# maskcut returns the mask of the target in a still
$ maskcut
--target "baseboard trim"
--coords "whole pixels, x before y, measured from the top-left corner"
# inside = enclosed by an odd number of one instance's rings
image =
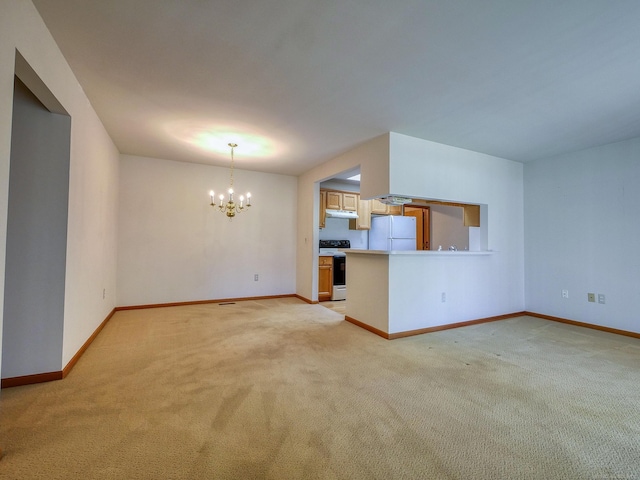
[[[78,351],[61,371],[57,371],[9,378],[2,379],[0,385],[1,389],[60,380],[65,378],[69,373],[100,332],[115,313],[116,309],[114,308],[92,334]]]
[[[288,294],[284,295],[280,295],[253,297],[247,297],[187,302],[177,302],[161,304],[115,307],[101,323],[68,363],[61,371],[48,372],[23,376],[6,378],[0,380],[0,389],[22,386],[59,380],[64,379],[70,372],[104,327],[117,311],[176,306],[181,306],[214,303],[222,303],[238,301],[257,300],[294,297],[298,298],[309,303],[313,303],[298,295],[294,294]]]
[[[294,296],[299,299],[309,304],[318,304],[319,302],[320,301],[315,301],[308,299],[307,298],[297,294],[294,295]]]
[[[345,315],[345,321],[346,321],[364,329],[369,331],[386,339],[390,339],[388,333],[371,326],[360,321],[354,318]]]
[[[640,339],[640,333],[617,329],[573,320],[527,311],[522,313],[525,315],[562,323],[577,326],[606,332]]]
[[[390,340],[439,331],[492,322],[523,316],[529,316],[571,325],[605,332],[640,339],[640,333],[633,332],[602,326],[577,321],[528,311],[522,311],[502,315],[438,326],[421,329],[392,333],[388,333],[366,324],[352,317],[345,316],[345,320],[349,322],[384,338]]]
[[[202,300],[179,302],[175,302],[155,304],[149,304],[126,306],[116,307],[114,311],[122,311],[144,309],[160,308],[182,306],[186,306],[208,304],[215,304],[242,301],[250,301],[283,298],[297,297],[304,301],[307,300],[295,294],[283,294],[281,295],[260,296],[252,297],[241,297],[218,299]]]
[[[62,378],[65,378],[70,372],[84,353],[113,316],[116,312],[116,309],[114,308],[92,334],[83,345],[62,370]]]
[[[297,294],[287,294],[268,296],[231,298],[227,299],[208,300],[118,307],[114,308],[62,370],[37,374],[1,379],[0,385],[2,389],[54,381],[64,379],[70,372],[98,335],[117,311],[192,305],[269,299],[294,297],[309,304],[318,304],[318,301],[313,301]],[[571,325],[640,339],[640,333],[617,329],[529,311],[523,311],[513,313],[421,329],[407,331],[390,334],[362,322],[352,317],[344,315],[346,321],[386,339],[390,340],[439,331],[492,322],[523,316],[529,316]]]
[[[513,318],[525,315],[527,312],[515,312],[513,313],[467,321],[419,329],[393,333],[388,333],[366,324],[351,317],[345,316],[345,320],[389,340],[424,334],[439,331],[492,322]]]
[[[389,339],[394,339],[434,332],[458,328],[503,320],[523,316],[525,312],[516,312],[512,313],[489,317],[443,325],[408,331],[389,334]]]
[[[49,372],[37,374],[15,377],[5,378],[1,380],[0,386],[2,389],[47,382],[59,380],[63,378],[63,371],[55,371],[53,372]]]

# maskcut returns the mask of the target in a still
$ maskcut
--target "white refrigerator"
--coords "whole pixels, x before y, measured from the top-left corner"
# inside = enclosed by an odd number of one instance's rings
[[[390,251],[395,250],[416,250],[416,218],[408,216],[375,216],[371,218],[371,228],[369,234],[369,249]]]

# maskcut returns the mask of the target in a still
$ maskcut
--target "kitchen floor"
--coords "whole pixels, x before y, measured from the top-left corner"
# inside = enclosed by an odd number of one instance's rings
[[[340,301],[330,301],[320,302],[320,305],[341,314],[346,314],[346,300],[342,300]]]

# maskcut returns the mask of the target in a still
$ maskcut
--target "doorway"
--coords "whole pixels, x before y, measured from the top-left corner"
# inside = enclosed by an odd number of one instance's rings
[[[404,207],[404,216],[411,216],[416,218],[416,250],[430,250],[430,207],[414,206],[407,206]]]

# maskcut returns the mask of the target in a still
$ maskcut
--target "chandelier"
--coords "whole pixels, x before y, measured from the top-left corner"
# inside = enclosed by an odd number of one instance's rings
[[[219,194],[219,204],[215,204],[215,195],[213,189],[209,193],[212,207],[217,207],[218,211],[225,213],[227,217],[231,220],[235,217],[236,213],[241,213],[248,209],[251,205],[251,193],[246,193],[246,205],[245,202],[245,196],[241,195],[239,198],[239,204],[234,201],[233,181],[234,165],[234,149],[238,145],[234,143],[228,143],[231,149],[230,185],[228,191],[228,199],[225,203],[223,194]]]

